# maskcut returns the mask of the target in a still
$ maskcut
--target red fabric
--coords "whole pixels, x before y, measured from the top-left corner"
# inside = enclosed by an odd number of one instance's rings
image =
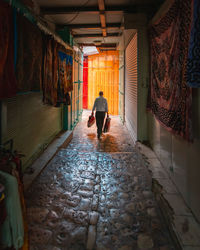
[[[110,124],[111,118],[108,116],[107,116],[104,127],[103,132],[105,133],[110,131]]]
[[[55,106],[57,105],[58,92],[57,94],[58,76],[58,62],[57,49],[58,45],[56,41],[49,36],[45,36],[44,41],[45,50],[44,51],[44,56],[43,75],[43,103]]]
[[[166,129],[174,134],[178,135],[189,141],[192,140],[191,124],[192,124],[191,118],[192,90],[186,86],[186,80],[185,76],[188,53],[188,48],[190,31],[191,17],[191,0],[186,0],[182,1],[178,0],[174,0],[167,13],[151,27],[150,32],[151,54],[151,82],[150,87],[148,108],[154,114],[156,118]]]
[[[88,108],[88,57],[84,57],[83,66],[83,108],[86,109]]]
[[[92,114],[91,117],[90,115],[88,121],[87,126],[90,127],[95,123],[95,118]]]
[[[0,1],[0,99],[13,97],[16,94],[17,90],[16,80],[15,76],[14,67],[14,50],[13,29],[12,10],[9,5],[1,0]]]
[[[28,19],[20,14],[17,14],[17,29],[18,33],[17,35],[18,39],[17,60],[16,70],[17,84],[18,92],[39,91],[41,87],[42,83],[42,67],[43,41],[43,37],[41,32],[36,25],[32,24]]]

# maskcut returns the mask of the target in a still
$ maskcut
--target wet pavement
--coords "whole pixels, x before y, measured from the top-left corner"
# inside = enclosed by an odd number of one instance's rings
[[[136,250],[142,249],[163,250],[175,249],[174,247],[151,190],[151,177],[147,169],[141,163],[141,157],[135,149],[133,143],[125,126],[122,126],[119,117],[111,117],[111,131],[103,136],[101,140],[97,140],[96,127],[87,128],[88,111],[84,111],[82,120],[76,127],[72,141],[66,149],[61,149],[33,183],[25,194],[27,207],[29,228],[30,250],[66,250],[70,249],[79,250],[89,249]]]

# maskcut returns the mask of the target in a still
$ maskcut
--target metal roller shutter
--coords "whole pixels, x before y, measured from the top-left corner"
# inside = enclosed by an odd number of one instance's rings
[[[128,45],[126,49],[125,56],[125,118],[127,126],[134,140],[137,140],[137,118],[138,120],[137,113],[137,94],[138,90],[137,89],[137,81],[138,83],[137,74],[137,33],[136,33]]]
[[[23,168],[26,168],[32,161],[38,157],[38,156],[50,142],[62,129],[62,116],[61,108],[56,108],[42,103],[42,93],[28,93],[26,94],[20,94],[15,97],[4,100],[2,104],[6,107],[5,110],[6,110],[4,115],[5,119],[4,132],[2,136],[2,143],[12,139],[14,143],[14,149],[26,155],[22,158]]]

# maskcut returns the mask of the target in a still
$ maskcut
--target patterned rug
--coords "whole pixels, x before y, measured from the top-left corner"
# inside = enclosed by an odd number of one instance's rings
[[[40,30],[25,17],[18,13],[17,18],[17,35],[18,39],[17,43],[18,47],[17,54],[17,64],[16,68],[17,82],[18,92],[39,91],[41,87],[42,79],[42,58],[43,50],[42,52],[43,45],[42,34]]]
[[[68,53],[68,51],[62,52],[64,51],[58,51],[58,92],[58,102],[61,103],[66,103],[66,97],[67,93],[73,90],[72,72],[73,60],[72,56],[69,54],[71,54],[70,50]]]
[[[45,36],[44,43],[44,55],[43,78],[43,100],[45,104],[53,105],[58,108],[62,102],[64,104],[68,101],[66,100],[69,95],[68,92],[73,90],[72,71],[73,59],[72,55],[72,51],[66,49],[51,37],[49,36]]]
[[[188,53],[188,45],[189,41],[192,7],[191,0],[186,0],[182,1],[178,0],[174,0],[171,6],[163,17],[150,27],[151,53],[151,81],[149,94],[148,107],[155,116],[158,121],[169,131],[184,138],[189,141],[192,141],[191,130],[191,112],[192,96],[191,89],[186,86],[186,80],[185,76]]]
[[[200,1],[198,0],[194,0],[193,11],[193,16],[191,33],[189,46],[189,50],[187,66],[187,71],[186,75],[187,79],[187,85],[191,87],[195,87],[200,88]]]
[[[42,86],[43,92],[43,102],[50,105],[57,106],[58,90],[57,91],[58,79],[58,60],[57,51],[58,43],[52,38],[51,37],[46,35],[44,39],[44,55],[43,74],[43,82]]]

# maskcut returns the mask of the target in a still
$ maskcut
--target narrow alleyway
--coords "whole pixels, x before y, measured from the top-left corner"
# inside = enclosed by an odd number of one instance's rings
[[[31,250],[65,250],[72,249],[76,250],[93,249],[108,249],[135,250],[140,249],[167,250],[174,249],[171,239],[160,214],[151,190],[151,178],[145,167],[140,163],[140,158],[134,148],[133,143],[126,128],[122,126],[119,117],[112,117],[110,133],[104,135],[101,141],[98,141],[96,135],[96,125],[91,128],[87,128],[88,111],[84,111],[82,120],[75,129],[73,139],[70,144],[66,149],[61,149],[35,181],[26,193],[26,200],[28,212],[28,219]]]

